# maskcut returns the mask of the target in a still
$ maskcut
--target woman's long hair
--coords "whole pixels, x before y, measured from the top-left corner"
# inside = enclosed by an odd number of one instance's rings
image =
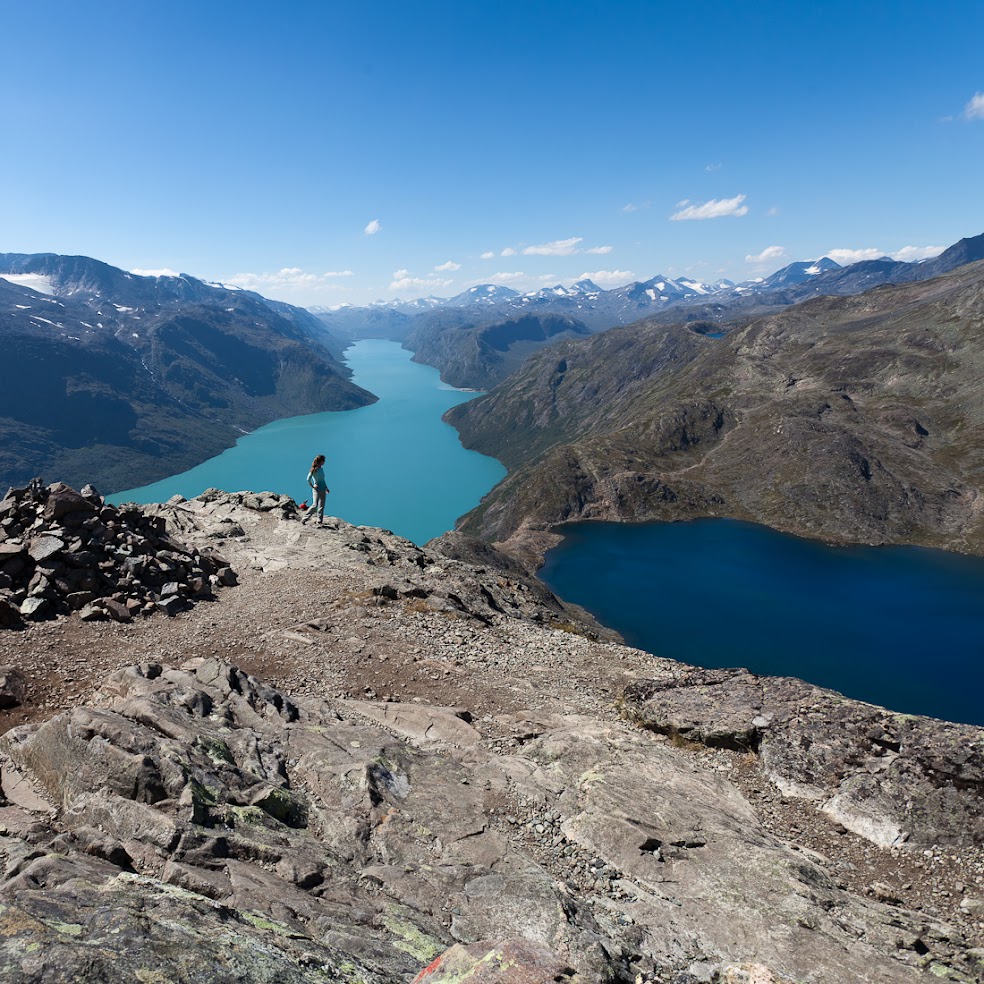
[[[311,467],[311,472],[315,471],[322,466],[325,462],[325,456],[318,454],[313,460]]]

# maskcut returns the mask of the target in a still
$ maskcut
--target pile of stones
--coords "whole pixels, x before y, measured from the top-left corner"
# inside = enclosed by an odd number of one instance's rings
[[[217,586],[236,584],[236,575],[220,555],[208,549],[201,551],[190,549],[166,535],[164,518],[147,516],[133,504],[117,507],[107,504],[91,485],[78,492],[61,482],[46,487],[38,478],[24,488],[9,490],[0,504],[0,629],[74,612],[84,620],[110,619],[127,623],[135,616],[161,611],[170,616],[199,600],[211,598]]]

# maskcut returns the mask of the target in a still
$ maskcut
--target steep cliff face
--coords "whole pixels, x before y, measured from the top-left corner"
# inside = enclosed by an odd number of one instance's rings
[[[462,529],[500,542],[569,519],[678,519],[721,514],[763,523],[785,531],[842,541],[919,543],[984,553],[984,264],[977,263],[934,280],[876,290],[851,298],[817,298],[716,340],[642,324],[541,354],[490,395],[448,411],[466,446],[499,456],[512,472],[461,525]]]
[[[0,484],[22,484],[35,475],[56,473],[79,485],[91,480],[107,491],[146,483],[180,471],[232,445],[240,434],[280,417],[325,410],[349,409],[372,402],[376,398],[350,382],[347,368],[337,360],[341,345],[312,314],[286,305],[270,304],[256,294],[214,287],[189,277],[138,277],[86,257],[0,254],[0,335],[4,354],[0,367]]]
[[[241,582],[171,618],[158,609],[127,624],[63,619],[0,632],[0,732],[0,785],[0,978],[13,984],[129,979],[240,982],[516,982],[746,984],[978,980],[984,931],[984,730],[894,714],[793,680],[762,678],[737,670],[703,671],[615,644],[492,549],[454,534],[423,549],[382,531],[329,520],[324,528],[302,527],[292,500],[271,494],[210,492],[194,500],[145,509],[151,525],[163,521],[172,547],[201,553],[219,541]],[[11,663],[20,671],[20,691],[9,688]],[[52,515],[43,536],[53,536],[63,517]]]

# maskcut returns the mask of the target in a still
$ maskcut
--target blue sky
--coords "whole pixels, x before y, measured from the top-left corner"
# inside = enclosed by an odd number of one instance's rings
[[[590,275],[604,288],[656,275],[744,279],[826,253],[841,261],[886,253],[912,259],[984,230],[984,5],[978,1],[925,3],[627,2],[323,3],[50,1],[40,5],[0,0],[4,40],[0,69],[0,251],[80,253],[132,270],[172,270],[243,285],[291,303],[330,305],[455,292],[491,280],[525,290]]]

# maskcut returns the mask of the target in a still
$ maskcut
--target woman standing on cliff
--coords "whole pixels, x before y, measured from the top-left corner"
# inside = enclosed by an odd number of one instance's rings
[[[323,519],[326,497],[329,491],[326,482],[323,466],[326,460],[324,455],[319,454],[314,459],[307,477],[307,482],[313,491],[311,508],[305,515],[301,522],[305,522],[317,511],[318,524],[323,526]]]

